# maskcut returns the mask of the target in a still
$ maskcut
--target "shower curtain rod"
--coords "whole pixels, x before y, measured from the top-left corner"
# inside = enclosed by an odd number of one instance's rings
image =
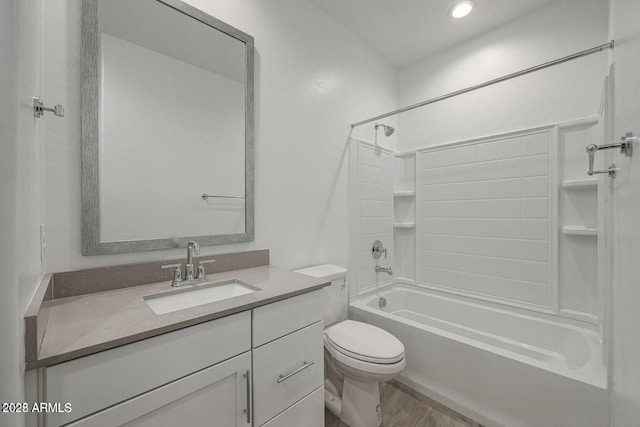
[[[535,66],[500,77],[486,82],[449,93],[383,114],[351,124],[352,128],[384,118],[428,105],[463,94],[521,76],[553,66],[595,53],[614,48],[614,40],[611,40],[610,42],[585,50],[554,60]]]

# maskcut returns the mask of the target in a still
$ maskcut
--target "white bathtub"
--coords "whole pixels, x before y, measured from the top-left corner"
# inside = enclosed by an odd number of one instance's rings
[[[602,427],[609,424],[609,400],[607,388],[607,370],[603,365],[600,332],[596,326],[574,321],[560,321],[552,316],[476,303],[410,285],[397,284],[378,293],[361,297],[350,302],[350,317],[382,327],[397,336],[406,346],[407,368],[399,380],[489,426],[565,427],[574,426]],[[386,307],[379,308],[379,297],[386,298]]]

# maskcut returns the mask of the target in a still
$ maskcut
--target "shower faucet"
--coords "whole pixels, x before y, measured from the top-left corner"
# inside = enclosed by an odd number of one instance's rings
[[[371,252],[372,256],[375,260],[380,258],[383,253],[386,259],[387,257],[387,249],[385,248],[380,240],[375,240],[372,247]]]
[[[391,267],[382,267],[378,265],[376,265],[375,270],[376,273],[385,272],[389,275],[393,275],[393,272]]]

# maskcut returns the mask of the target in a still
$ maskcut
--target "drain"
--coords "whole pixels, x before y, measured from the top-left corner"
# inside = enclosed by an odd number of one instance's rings
[[[382,308],[386,307],[387,302],[386,298],[382,297],[380,297],[378,304],[380,308]]]

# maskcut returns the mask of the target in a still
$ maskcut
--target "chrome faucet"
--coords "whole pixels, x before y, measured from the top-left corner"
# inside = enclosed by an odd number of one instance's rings
[[[190,241],[187,246],[187,258],[185,268],[185,280],[190,280],[194,279],[193,268],[193,255],[199,255],[200,251],[199,244],[194,241]]]
[[[378,265],[376,265],[375,270],[376,273],[385,272],[389,275],[393,275],[393,272],[391,267],[382,267]]]
[[[194,274],[193,255],[200,255],[199,244],[194,241],[190,241],[187,246],[187,258],[184,272],[186,277],[182,280],[181,264],[177,264],[163,265],[162,268],[174,268],[171,286],[173,287],[177,287],[205,282],[207,281],[207,279],[204,265],[208,263],[213,263],[216,259],[202,260],[198,261],[198,265],[195,277]]]

